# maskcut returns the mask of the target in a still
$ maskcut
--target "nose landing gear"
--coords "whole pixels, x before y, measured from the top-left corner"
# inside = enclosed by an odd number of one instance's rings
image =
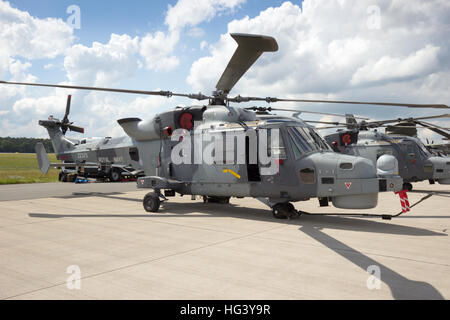
[[[411,183],[404,183],[403,186],[403,190],[411,191],[413,188],[413,187]]]
[[[273,216],[278,219],[289,219],[300,216],[299,215],[299,213],[295,208],[290,202],[287,202],[283,203],[279,203],[274,205],[272,209],[273,209]]]

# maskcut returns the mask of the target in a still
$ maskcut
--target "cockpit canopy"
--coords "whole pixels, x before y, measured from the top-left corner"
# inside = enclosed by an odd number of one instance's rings
[[[301,126],[287,126],[287,135],[295,157],[296,159],[300,158],[304,154],[309,153],[315,151],[332,151],[331,147],[318,135],[313,128]]]

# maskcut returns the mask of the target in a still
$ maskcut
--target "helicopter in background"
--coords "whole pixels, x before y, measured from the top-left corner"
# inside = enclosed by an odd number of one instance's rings
[[[414,187],[410,183],[427,180],[433,185],[436,181],[442,184],[450,184],[450,158],[436,155],[432,153],[417,136],[417,125],[435,132],[445,137],[450,137],[450,132],[445,128],[423,121],[425,120],[450,117],[449,113],[442,115],[414,118],[386,120],[367,122],[364,120],[358,123],[352,115],[347,115],[346,124],[345,123],[346,130],[340,130],[334,133],[325,135],[324,138],[333,148],[338,153],[361,156],[371,160],[374,164],[383,155],[387,154],[392,155],[398,160],[399,168],[399,175],[403,178],[404,182],[403,188],[410,191]],[[378,131],[379,127],[386,127],[385,133]],[[326,124],[342,125],[338,122]],[[328,129],[334,127],[324,127],[320,129]]]
[[[73,139],[66,137],[67,130],[80,133],[84,133],[84,128],[76,126],[67,119],[70,113],[71,99],[71,95],[68,95],[65,114],[62,120],[49,116],[48,120],[40,120],[39,125],[43,126],[48,131],[56,156],[63,163],[50,163],[47,153],[43,144],[39,142],[36,146],[36,151],[39,167],[42,173],[46,174],[50,167],[60,168],[59,181],[66,182],[72,182],[78,177],[103,179],[107,179],[112,182],[117,182],[121,181],[125,178],[130,179],[135,179],[143,174],[143,171],[139,170],[141,166],[139,162],[139,155],[136,144],[130,137],[126,136],[115,138],[108,137],[100,138],[86,138],[79,140]]]
[[[261,114],[229,104],[254,101],[264,101],[268,103],[287,102],[339,103],[431,108],[450,108],[445,105],[404,104],[396,103],[332,101],[258,97],[228,96],[233,87],[260,56],[265,52],[278,51],[278,45],[274,37],[244,34],[230,34],[239,45],[211,95],[176,93],[168,91],[149,91],[31,83],[4,82],[0,83],[150,95],[171,97],[176,96],[202,101],[207,99],[208,103],[179,108],[161,113],[150,119],[144,121],[137,117],[117,120],[129,137],[135,140],[146,176],[137,179],[137,187],[152,189],[143,199],[144,210],[155,213],[167,198],[176,194],[202,196],[209,200],[219,200],[225,203],[232,197],[253,197],[268,205],[276,218],[287,218],[298,214],[292,203],[317,197],[322,207],[332,202],[335,207],[349,209],[365,209],[376,207],[379,192],[401,192],[403,180],[398,174],[398,161],[391,155],[383,155],[376,164],[366,158],[335,153],[313,127],[296,117],[286,117],[268,114]],[[231,144],[224,143],[228,136],[234,137]],[[209,161],[195,159],[209,154]],[[379,215],[387,220],[393,216]]]

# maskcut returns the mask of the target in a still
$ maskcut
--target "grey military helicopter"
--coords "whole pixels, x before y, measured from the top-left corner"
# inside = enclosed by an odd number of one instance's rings
[[[384,120],[368,122],[365,121],[357,122],[352,115],[348,115],[346,124],[347,130],[341,130],[335,133],[329,134],[324,136],[325,140],[339,153],[360,156],[369,159],[374,163],[384,154],[392,155],[398,160],[399,166],[399,174],[403,179],[404,182],[403,189],[411,191],[413,187],[412,182],[428,180],[433,185],[436,181],[442,184],[450,184],[450,157],[438,156],[432,153],[417,136],[417,124],[424,128],[429,129],[446,137],[450,136],[450,133],[445,128],[423,121],[425,120],[450,117],[449,113],[441,115],[415,118]],[[378,131],[379,127],[386,127],[385,133]],[[337,126],[341,123],[333,123]],[[398,123],[394,125],[389,125],[392,123]]]
[[[178,193],[182,195],[203,196],[205,200],[228,202],[231,197],[254,197],[268,205],[276,218],[290,217],[299,214],[291,203],[317,197],[322,207],[331,202],[335,207],[349,209],[364,209],[376,207],[379,192],[401,191],[403,180],[397,174],[397,161],[393,156],[385,155],[376,165],[363,157],[335,153],[315,129],[297,117],[287,117],[235,107],[231,103],[261,101],[269,103],[281,102],[308,102],[380,105],[397,105],[405,107],[448,108],[444,105],[428,105],[370,102],[332,101],[234,96],[227,96],[237,82],[263,53],[278,51],[278,45],[274,37],[244,34],[230,34],[239,45],[211,95],[175,93],[168,91],[149,91],[45,84],[0,82],[14,84],[163,96],[169,97],[176,96],[202,101],[207,99],[208,103],[179,108],[159,114],[148,120],[144,121],[137,117],[117,120],[129,137],[135,139],[146,176],[137,179],[137,188],[148,188],[153,190],[144,197],[143,204],[146,211],[156,212],[167,198]],[[389,220],[392,216],[378,215]],[[232,141],[228,145],[219,141]]]
[[[126,178],[136,178],[144,173],[140,170],[139,155],[135,141],[131,138],[127,136],[115,138],[108,137],[100,138],[85,138],[78,140],[66,137],[67,130],[80,133],[84,133],[84,128],[76,126],[67,119],[70,113],[71,99],[71,95],[69,95],[67,101],[65,114],[62,120],[57,119],[51,116],[46,120],[40,120],[38,124],[47,129],[56,155],[58,160],[62,161],[62,163],[50,163],[47,153],[43,144],[39,142],[36,146],[36,153],[40,169],[45,175],[51,167],[60,168],[59,180],[63,182],[72,181],[78,177],[107,179],[112,182],[118,182]]]

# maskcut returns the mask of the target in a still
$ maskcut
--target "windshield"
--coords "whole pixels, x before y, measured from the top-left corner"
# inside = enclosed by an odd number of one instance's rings
[[[417,142],[418,148],[419,146],[419,151],[422,153],[424,153],[425,157],[428,157],[432,155],[429,151],[423,144],[419,139]]]
[[[295,156],[297,158],[302,154],[314,151],[323,151],[321,150],[331,151],[330,147],[312,128],[304,127],[288,127],[287,130],[290,138],[292,142]]]

